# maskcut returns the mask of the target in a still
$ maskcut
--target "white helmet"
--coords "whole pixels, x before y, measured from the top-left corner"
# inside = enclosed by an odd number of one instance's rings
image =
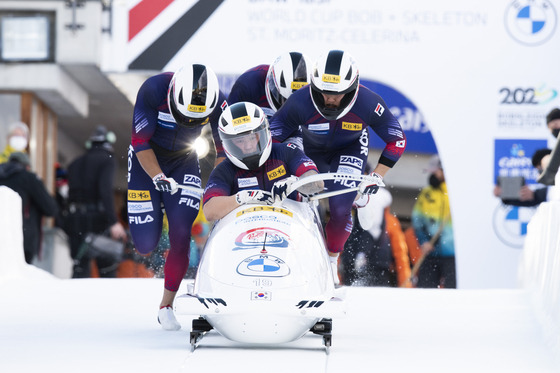
[[[314,66],[311,78],[311,96],[315,107],[324,118],[328,120],[335,120],[340,118],[349,112],[356,100],[359,87],[359,71],[352,56],[346,52],[339,50],[332,50],[318,59]],[[322,93],[336,95],[345,94],[338,108],[326,107]]]
[[[293,92],[308,84],[310,80],[309,76],[311,67],[307,59],[302,53],[296,52],[291,52],[280,55],[270,66],[266,77],[265,90],[267,99],[270,106],[275,113],[278,110]]]
[[[209,67],[199,64],[191,64],[183,67],[176,72],[170,82],[168,92],[168,101],[169,109],[176,122],[180,125],[190,128],[194,128],[206,124],[209,116],[213,111],[217,105],[219,94],[219,89],[218,80],[215,74]]]
[[[247,102],[238,102],[227,107],[222,113],[219,119],[219,135],[223,145],[226,155],[231,162],[238,167],[248,170],[253,170],[263,165],[270,155],[272,144],[272,139],[267,118],[262,109],[253,103]]]

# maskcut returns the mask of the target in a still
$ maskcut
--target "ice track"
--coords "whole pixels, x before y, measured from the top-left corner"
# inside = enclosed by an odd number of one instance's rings
[[[194,353],[190,353],[189,334],[192,318],[182,316],[178,318],[184,328],[178,332],[164,332],[155,321],[163,284],[162,279],[114,279],[60,280],[40,275],[30,268],[24,279],[0,279],[0,372],[132,372],[136,373],[175,372],[384,372],[488,372],[529,373],[560,372],[560,366],[544,342],[541,330],[529,305],[528,294],[521,290],[431,290],[352,287],[347,289],[348,317],[333,320],[333,343],[327,358],[321,337],[310,333],[296,342],[280,345],[276,348],[244,345],[228,341],[214,331],[209,332],[200,342]]]

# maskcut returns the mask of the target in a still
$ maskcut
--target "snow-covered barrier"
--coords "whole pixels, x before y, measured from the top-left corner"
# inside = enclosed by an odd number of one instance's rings
[[[26,263],[25,258],[23,244],[22,211],[22,200],[18,193],[9,188],[4,186],[0,186],[0,284],[15,279],[41,278],[41,279],[54,277],[51,274]]]
[[[523,287],[529,291],[536,310],[537,316],[543,327],[544,333],[547,340],[556,353],[557,357],[560,361],[560,199],[556,198],[549,202],[542,203],[529,224],[524,247],[523,257],[520,270],[520,280]],[[560,181],[557,176],[556,185]]]
[[[25,259],[23,245],[22,212],[22,201],[20,196],[16,192],[9,188],[4,186],[0,186],[0,237],[2,237],[0,246],[0,280],[19,276],[25,264]]]

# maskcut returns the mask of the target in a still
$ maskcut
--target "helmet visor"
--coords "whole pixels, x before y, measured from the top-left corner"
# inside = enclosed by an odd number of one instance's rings
[[[266,149],[270,136],[267,136],[269,130],[267,126],[261,126],[250,132],[236,135],[227,135],[223,133],[220,134],[224,148],[231,158],[233,157],[245,164],[250,169],[254,169],[259,167],[259,163],[261,156]]]

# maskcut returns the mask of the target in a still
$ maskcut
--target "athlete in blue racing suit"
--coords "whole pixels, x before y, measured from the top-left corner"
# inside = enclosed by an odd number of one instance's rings
[[[320,172],[337,172],[363,174],[368,159],[369,137],[368,127],[372,129],[386,144],[372,175],[380,182],[385,174],[397,161],[405,150],[406,137],[398,121],[392,114],[381,97],[360,84],[358,70],[352,57],[344,51],[332,50],[318,60],[312,71],[311,84],[293,93],[271,120],[271,130],[274,141],[280,142],[297,137],[302,137],[304,151],[316,164]],[[342,194],[329,198],[330,218],[325,228],[328,249],[334,269],[338,257],[352,229],[351,208],[356,196],[356,192]],[[378,187],[377,183],[363,182],[359,185],[351,181],[325,181],[326,190],[338,190],[348,187],[359,186],[362,194],[376,193]],[[335,274],[335,284],[338,279]]]
[[[178,190],[177,184],[201,187],[200,169],[197,155],[192,146],[195,139],[200,136],[203,126],[209,122],[212,128],[218,156],[224,156],[217,132],[217,121],[221,112],[220,106],[225,107],[225,96],[219,91],[217,77],[207,66],[195,64],[186,66],[175,73],[164,73],[148,78],[139,89],[134,109],[131,144],[128,153],[128,215],[131,235],[136,249],[140,254],[147,254],[156,248],[162,232],[163,206],[168,217],[170,248],[164,267],[165,285],[158,319],[165,330],[176,330],[181,327],[173,315],[172,305],[177,291],[188,268],[191,228],[200,208],[200,195],[186,190]]]

